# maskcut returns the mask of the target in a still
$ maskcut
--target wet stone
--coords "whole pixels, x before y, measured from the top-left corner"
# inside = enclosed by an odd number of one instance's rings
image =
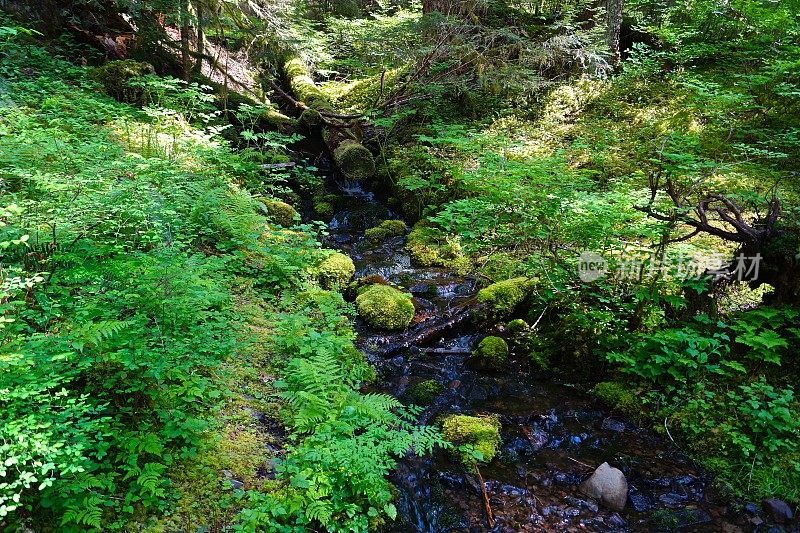
[[[643,512],[648,510],[652,508],[652,502],[648,496],[638,493],[636,494],[631,494],[629,498],[632,508],[637,512]]]
[[[617,432],[625,432],[625,425],[623,422],[608,418],[603,421],[602,429]]]
[[[675,508],[679,507],[685,503],[689,499],[685,496],[680,494],[672,493],[667,493],[659,496],[659,502],[670,508]]]
[[[782,524],[789,523],[793,518],[793,514],[792,510],[786,502],[775,498],[769,498],[762,501],[762,505],[765,512],[776,522]]]
[[[752,502],[748,502],[745,506],[745,510],[747,514],[752,515],[756,515],[759,513],[759,509],[757,505],[756,504]]]

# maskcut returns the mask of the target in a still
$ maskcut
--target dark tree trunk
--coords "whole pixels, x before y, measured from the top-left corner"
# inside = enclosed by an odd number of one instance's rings
[[[202,67],[204,51],[204,30],[203,21],[204,13],[202,1],[196,0],[195,3],[195,7],[197,22],[197,33],[196,37],[197,41],[196,45],[197,57],[197,61],[194,69],[199,73],[202,73]]]
[[[191,80],[191,73],[192,67],[191,63],[190,36],[191,27],[190,22],[189,5],[188,0],[181,0],[180,7],[180,19],[181,23],[180,30],[181,54],[182,68],[182,76],[185,81]]]
[[[610,54],[610,64],[615,67],[619,65],[620,59],[620,34],[622,22],[623,0],[607,0],[606,5],[606,38],[607,44]]]

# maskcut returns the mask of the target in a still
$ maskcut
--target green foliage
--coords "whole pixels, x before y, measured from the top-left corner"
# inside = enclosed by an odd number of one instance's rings
[[[643,416],[643,405],[644,403],[628,385],[620,382],[601,382],[596,384],[592,391],[594,395],[606,404],[624,414],[637,420],[641,420]]]
[[[385,518],[394,519],[397,513],[392,503],[393,495],[386,477],[398,458],[411,449],[418,454],[429,452],[434,445],[446,445],[431,428],[415,426],[412,422],[417,411],[402,406],[397,399],[381,394],[362,394],[357,391],[370,371],[362,356],[352,345],[353,333],[341,333],[341,315],[350,311],[340,297],[319,302],[318,314],[309,315],[305,312],[289,311],[277,317],[275,348],[290,357],[283,371],[284,379],[277,383],[287,404],[287,421],[299,438],[279,468],[279,476],[285,483],[283,490],[273,494],[250,492],[237,531],[302,531],[320,525],[329,531],[353,531],[364,532],[381,524]]]
[[[380,329],[391,330],[406,329],[414,317],[415,311],[411,295],[388,285],[375,284],[362,289],[356,299],[356,304],[359,315],[373,327]]]

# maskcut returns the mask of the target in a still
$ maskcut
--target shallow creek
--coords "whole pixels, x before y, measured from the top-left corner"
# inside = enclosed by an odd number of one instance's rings
[[[402,460],[392,479],[399,491],[399,523],[390,530],[403,532],[498,531],[753,531],[751,516],[734,515],[710,488],[710,478],[681,454],[674,444],[604,409],[579,389],[532,371],[524,361],[512,361],[505,373],[488,373],[470,368],[469,353],[486,332],[470,330],[466,325],[441,329],[442,333],[426,338],[424,342],[408,341],[434,324],[450,321],[477,291],[476,279],[458,276],[444,268],[415,268],[404,249],[405,237],[396,237],[376,245],[364,241],[363,231],[388,218],[399,218],[356,183],[335,183],[331,185],[340,197],[325,244],[351,255],[357,267],[356,277],[378,275],[413,292],[417,316],[408,331],[394,336],[375,331],[358,321],[359,345],[378,370],[377,388],[400,398],[410,385],[433,378],[445,389],[421,415],[420,423],[429,423],[442,413],[498,414],[502,423],[502,448],[496,459],[481,469],[496,525],[489,529],[482,494],[476,477],[445,451],[423,459],[410,457]],[[580,495],[578,485],[604,460],[624,471],[629,484],[629,499],[624,513],[615,513]]]

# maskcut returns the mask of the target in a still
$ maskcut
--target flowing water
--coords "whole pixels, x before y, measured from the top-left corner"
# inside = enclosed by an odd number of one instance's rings
[[[356,265],[356,277],[377,275],[408,289],[414,296],[416,316],[408,332],[390,335],[373,330],[358,321],[359,345],[378,370],[378,389],[401,398],[410,385],[433,378],[445,389],[422,414],[419,421],[425,424],[446,413],[497,414],[502,422],[502,448],[496,459],[480,468],[496,523],[490,530],[478,478],[443,450],[428,458],[407,457],[401,462],[392,479],[399,490],[399,519],[392,532],[504,531],[752,531],[748,516],[735,516],[710,488],[710,478],[682,455],[674,444],[602,408],[577,387],[559,383],[530,369],[525,361],[512,361],[502,374],[476,370],[470,363],[469,353],[486,332],[471,329],[463,318],[477,289],[476,279],[459,276],[444,268],[415,268],[404,249],[405,237],[396,237],[376,245],[364,241],[363,231],[388,218],[399,218],[356,183],[338,183],[339,204],[330,225],[326,245],[350,254]],[[629,503],[622,513],[613,512],[580,495],[577,487],[596,467],[606,461],[624,471],[629,484]]]

